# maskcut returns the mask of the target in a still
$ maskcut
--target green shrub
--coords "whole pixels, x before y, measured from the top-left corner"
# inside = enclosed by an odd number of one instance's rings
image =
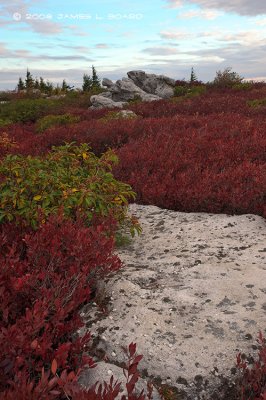
[[[266,100],[265,98],[263,99],[259,99],[251,100],[247,101],[248,106],[252,107],[253,108],[261,107],[266,106]]]
[[[53,111],[60,106],[59,102],[55,100],[43,99],[21,99],[19,100],[15,100],[4,104],[0,104],[0,119],[23,123],[31,122],[35,122],[41,117],[48,113]]]
[[[16,155],[9,155],[5,157],[0,165],[1,182],[0,189],[0,222],[11,221],[22,222],[26,225],[37,227],[41,217],[44,222],[50,214],[56,214],[61,208],[64,215],[70,218],[74,218],[81,213],[89,224],[95,215],[102,217],[111,215],[122,226],[128,226],[132,234],[139,228],[136,220],[127,216],[128,198],[135,198],[135,194],[129,185],[116,180],[111,173],[112,167],[118,160],[115,154],[110,149],[99,158],[93,154],[87,144],[77,146],[72,143],[63,146],[53,147],[52,151],[43,157],[36,157]]]
[[[189,93],[189,87],[187,86],[176,86],[174,89],[174,96],[178,97],[183,96],[184,96]]]
[[[243,91],[247,90],[251,90],[253,88],[253,84],[249,82],[243,82],[235,84],[231,87],[235,90],[239,91],[243,90]]]
[[[42,118],[37,121],[36,130],[39,134],[43,132],[47,129],[51,127],[65,125],[78,122],[80,121],[80,117],[74,116],[70,114],[64,114],[62,115],[48,115]]]
[[[128,100],[128,103],[132,105],[133,104],[138,104],[143,102],[142,98],[141,97],[141,96],[136,94],[135,96],[134,94],[134,98],[130,100]]]
[[[230,70],[233,68],[228,67],[223,70],[225,71],[218,71],[216,72],[216,76],[213,82],[210,83],[211,86],[219,88],[231,88],[235,85],[237,84],[241,84],[244,78],[239,75],[239,74]]]
[[[70,106],[73,107],[85,108],[86,109],[91,105],[90,100],[90,96],[94,95],[107,91],[103,88],[92,88],[91,90],[87,92],[83,92],[80,90],[67,91],[65,97],[61,99],[61,104],[68,107]]]
[[[195,85],[191,86],[189,90],[188,95],[190,97],[198,96],[206,92],[206,86],[204,85],[196,85],[194,86]]]
[[[4,91],[0,91],[0,101],[10,101],[12,98],[12,92]]]
[[[180,86],[176,86],[174,89],[174,96],[177,97],[185,96],[192,97],[200,95],[206,91],[206,86],[204,85],[197,85],[189,84],[185,86],[184,85]]]
[[[0,118],[0,127],[3,127],[7,125],[12,124],[12,121],[7,119],[4,119]]]

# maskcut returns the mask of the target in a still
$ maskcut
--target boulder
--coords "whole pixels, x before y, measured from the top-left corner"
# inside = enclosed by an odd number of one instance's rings
[[[111,87],[115,84],[112,82],[113,81],[107,78],[103,78],[102,82],[102,86],[104,86],[108,88],[109,87]]]
[[[149,101],[160,100],[159,96],[149,94],[144,91],[137,86],[136,86],[132,80],[127,78],[123,78],[122,80],[117,80],[117,81],[113,86],[109,87],[109,90],[112,94],[112,99],[115,101],[126,101],[133,100],[137,97],[144,101]]]
[[[136,71],[129,71],[127,74],[130,79],[140,88],[144,91],[148,93],[156,95],[162,98],[171,98],[174,94],[175,80],[170,78],[163,75],[147,74],[144,71],[138,70]]]
[[[111,96],[100,94],[102,95],[95,95],[91,96],[90,100],[92,104],[93,105],[89,108],[95,109],[108,108],[122,108],[128,104],[127,102],[123,101],[124,102],[118,101],[116,101],[112,100]]]
[[[110,98],[115,103],[126,102],[137,99],[147,102],[159,100],[172,97],[174,93],[175,80],[174,80],[163,75],[147,74],[143,71],[131,71],[127,73],[128,78],[123,78],[113,83],[110,79],[104,78],[101,84],[108,89],[106,93],[97,95],[91,97],[93,103],[92,108],[103,108],[105,103],[109,105],[105,106],[109,108],[116,107],[121,107],[121,105],[116,105],[111,102],[102,101],[102,96]]]
[[[137,114],[130,110],[122,110],[118,112],[117,112],[114,117],[114,119],[134,119],[139,118]]]
[[[235,398],[236,366],[236,355],[240,352],[253,356],[257,354],[253,349],[259,330],[265,335],[266,289],[266,221],[261,217],[254,215],[233,216],[221,214],[193,213],[176,212],[155,207],[132,204],[128,210],[139,218],[143,230],[142,234],[117,251],[125,266],[106,283],[106,293],[110,295],[110,299],[106,306],[108,314],[100,315],[96,305],[89,304],[84,308],[83,316],[86,327],[80,334],[88,329],[93,335],[95,349],[111,363],[119,365],[125,360],[121,345],[126,347],[132,342],[137,343],[137,352],[144,356],[139,365],[142,377],[152,378],[155,382],[171,387],[178,399],[228,400]]]
[[[86,389],[90,388],[92,386],[97,383],[102,385],[106,382],[109,383],[111,377],[114,376],[114,382],[119,381],[117,382],[122,383],[121,388],[121,392],[118,397],[120,400],[123,395],[127,395],[126,386],[127,381],[122,368],[113,364],[106,362],[101,361],[97,363],[96,368],[85,369],[82,373],[79,379],[79,384]],[[139,378],[138,382],[136,383],[135,390],[138,395],[140,395],[141,391],[144,390],[144,393],[147,393],[147,382],[145,379]],[[159,394],[155,388],[153,390],[153,400],[161,400]]]

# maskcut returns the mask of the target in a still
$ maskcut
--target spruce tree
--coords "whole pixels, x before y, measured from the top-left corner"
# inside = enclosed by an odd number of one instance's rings
[[[39,89],[40,87],[41,92],[45,92],[46,88],[46,85],[43,78],[41,77],[40,76],[40,81],[39,86],[40,84]]]
[[[21,77],[20,77],[18,82],[17,89],[18,91],[25,90],[25,85]]]
[[[34,89],[40,89],[40,83],[38,78],[36,78],[34,82]]]
[[[82,90],[85,92],[87,92],[91,90],[93,85],[93,81],[91,77],[87,74],[84,74],[83,77],[83,81]]]
[[[97,88],[97,89],[101,87],[100,80],[97,74],[95,67],[92,64],[92,86],[93,88]]]
[[[190,83],[193,83],[197,81],[197,77],[195,73],[193,66],[191,70]]]
[[[68,90],[69,88],[69,86],[67,84],[65,79],[63,79],[62,86],[61,85],[61,90],[64,92]]]
[[[64,92],[71,90],[73,90],[74,86],[71,86],[67,84],[65,78],[62,83],[61,90]]]
[[[28,90],[32,90],[34,86],[34,80],[29,70],[27,68],[25,83],[26,88],[27,92]]]

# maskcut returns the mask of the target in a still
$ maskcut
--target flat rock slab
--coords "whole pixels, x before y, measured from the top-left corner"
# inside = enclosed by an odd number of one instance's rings
[[[101,315],[95,306],[87,304],[84,318],[88,329],[93,333],[96,350],[107,358],[109,363],[120,365],[125,359],[121,346],[127,347],[130,342],[136,342],[138,353],[144,356],[139,366],[143,377],[150,377],[162,384],[167,384],[176,390],[174,399],[234,399],[234,382],[236,378],[236,356],[238,352],[254,355],[257,336],[260,330],[265,334],[266,320],[266,221],[261,217],[254,215],[231,216],[222,214],[186,213],[164,210],[154,206],[145,206],[132,204],[129,211],[138,217],[144,231],[128,245],[118,250],[118,254],[125,264],[124,268],[107,282],[106,293],[111,293],[107,316]]]

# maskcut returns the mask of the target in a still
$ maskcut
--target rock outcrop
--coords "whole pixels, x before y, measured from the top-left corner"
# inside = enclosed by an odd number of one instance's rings
[[[171,98],[174,94],[175,80],[163,75],[147,74],[144,71],[138,70],[136,71],[129,71],[127,74],[130,79],[140,88],[147,93],[154,94],[162,98]]]
[[[91,96],[90,100],[92,104],[90,108],[94,109],[109,108],[119,108],[121,109],[128,104],[126,101],[114,101],[111,96],[108,92],[97,95],[95,95]]]
[[[236,371],[236,356],[238,352],[254,355],[252,347],[256,342],[257,335],[260,330],[265,334],[266,306],[266,222],[262,217],[254,215],[231,216],[222,214],[186,213],[163,210],[153,206],[132,205],[129,210],[139,218],[144,232],[124,248],[119,249],[118,253],[126,266],[107,282],[106,291],[110,293],[107,316],[101,315],[95,305],[86,305],[83,314],[87,327],[93,334],[96,354],[105,355],[109,362],[119,366],[125,359],[120,346],[127,347],[130,342],[137,342],[137,352],[144,355],[140,365],[143,377],[149,377],[174,389],[178,399],[230,400],[234,398]]]
[[[173,96],[174,92],[175,81],[172,79],[162,75],[147,74],[143,71],[131,71],[127,73],[128,78],[123,78],[113,83],[110,79],[104,78],[102,82],[102,85],[107,88],[107,92],[92,96],[91,98],[92,108],[102,108],[106,107],[111,108],[116,107],[121,108],[131,100],[138,99],[149,102],[171,97]]]

